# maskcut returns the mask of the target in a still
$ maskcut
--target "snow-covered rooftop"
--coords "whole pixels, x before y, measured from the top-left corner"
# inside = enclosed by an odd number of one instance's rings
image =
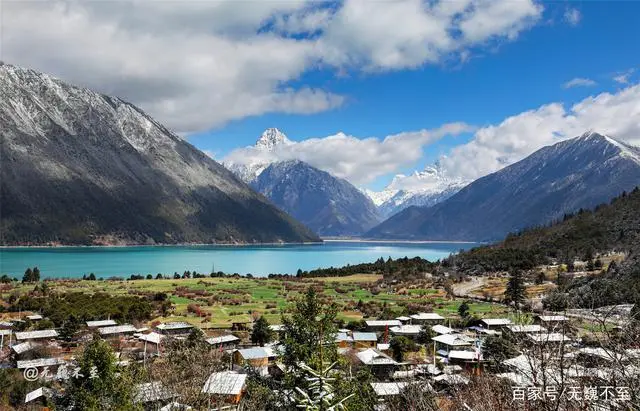
[[[444,334],[451,334],[455,332],[455,330],[451,328],[447,327],[443,325],[435,325],[431,327],[431,328],[435,333],[443,335]]]
[[[38,359],[17,361],[17,368],[20,369],[33,368],[49,366],[54,366],[59,365],[65,363],[65,360],[61,358],[42,358]]]
[[[149,342],[155,344],[159,344],[164,336],[160,334],[153,332],[152,332],[148,334],[143,334],[138,336],[138,339]]]
[[[156,326],[157,330],[172,330],[189,329],[193,328],[193,325],[185,322],[166,322],[168,323],[163,323]]]
[[[241,340],[239,338],[233,335],[222,335],[224,336],[213,337],[209,338],[206,340],[209,344],[214,345],[232,342]]]
[[[202,392],[210,394],[221,395],[239,395],[242,391],[246,383],[247,374],[241,374],[234,372],[226,371],[224,372],[220,372],[212,373],[205,382]]]
[[[54,338],[58,336],[57,330],[50,329],[48,330],[27,331],[25,332],[16,332],[15,335],[17,340],[39,339],[46,338]]]
[[[363,363],[367,365],[394,365],[398,363],[390,357],[383,353],[377,350],[373,349],[368,349],[358,352],[356,355],[360,360]]]
[[[432,337],[432,340],[449,346],[467,346],[472,345],[473,340],[461,334],[445,334]]]
[[[482,319],[481,322],[488,326],[504,326],[512,324],[511,320],[504,318],[497,318],[495,319]]]
[[[436,313],[419,313],[417,314],[411,315],[410,318],[416,320],[444,320],[444,317]]]
[[[398,326],[390,328],[389,330],[392,334],[397,335],[418,335],[423,328],[419,325],[400,325],[402,326]]]
[[[399,326],[401,325],[401,321],[397,319],[393,320],[369,320],[365,321],[367,326],[370,327],[384,327],[389,326],[387,327]]]
[[[128,333],[135,333],[137,330],[133,325],[129,324],[124,324],[122,325],[107,327],[99,328],[98,330],[101,335],[108,335]]]
[[[407,382],[371,382],[370,384],[377,396],[386,396],[399,395],[402,391],[407,386]]]
[[[377,337],[376,333],[370,332],[353,332],[352,335],[354,341],[377,341]]]
[[[118,324],[113,320],[108,319],[110,320],[105,320],[87,321],[86,323],[87,327],[91,328],[100,327],[114,326]]]

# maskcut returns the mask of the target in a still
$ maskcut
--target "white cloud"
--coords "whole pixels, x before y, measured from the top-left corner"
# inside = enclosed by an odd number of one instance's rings
[[[224,162],[239,164],[266,163],[296,159],[303,161],[339,177],[344,178],[357,185],[367,184],[381,176],[396,172],[403,167],[412,165],[423,156],[423,147],[436,141],[447,135],[455,135],[473,130],[469,125],[462,123],[451,123],[434,130],[422,130],[391,135],[384,138],[359,138],[341,133],[322,138],[312,138],[286,145],[279,145],[272,151],[265,151],[250,147],[235,150],[224,158]]]
[[[566,139],[573,138],[589,130],[600,132],[635,145],[640,145],[640,83],[612,94],[607,92],[586,98],[567,109],[562,103],[553,103],[509,117],[497,125],[492,125],[479,129],[470,143],[454,148],[448,156],[440,160],[449,173],[455,176],[474,179],[498,170],[522,159],[542,147]]]
[[[620,84],[627,85],[630,81],[630,79],[631,75],[636,71],[633,68],[617,74],[613,77],[614,81]]]
[[[467,59],[472,51],[488,42],[514,39],[538,20],[543,7],[533,1],[488,0],[367,2],[350,0],[338,4],[297,1],[255,1],[250,5],[229,1],[140,1],[118,0],[108,2],[49,1],[4,1],[2,13],[2,55],[6,62],[35,68],[74,83],[119,96],[140,106],[162,122],[178,132],[199,131],[222,125],[231,120],[272,112],[309,114],[333,108],[344,102],[344,97],[327,90],[290,86],[305,73],[317,69],[369,71],[400,70],[456,58]]]
[[[567,8],[564,14],[564,19],[569,25],[574,26],[578,25],[581,20],[582,16],[580,11],[578,9],[574,8]]]
[[[586,78],[573,78],[573,79],[563,84],[563,88],[568,89],[568,88],[579,87],[584,87],[595,86],[597,83],[593,80]]]

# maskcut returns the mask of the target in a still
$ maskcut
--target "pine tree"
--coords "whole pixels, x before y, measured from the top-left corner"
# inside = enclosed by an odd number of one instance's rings
[[[28,283],[33,282],[33,271],[31,268],[27,268],[27,269],[24,274],[22,282],[24,283]]]
[[[468,317],[470,309],[469,304],[468,305],[467,301],[463,301],[458,308],[458,313],[460,317],[464,319]]]
[[[260,316],[254,324],[251,336],[251,340],[254,344],[258,344],[261,346],[263,346],[271,341],[272,337],[272,331],[269,327],[268,323],[264,316]]]
[[[507,287],[504,294],[504,302],[507,304],[514,304],[516,308],[519,308],[521,304],[525,301],[525,289],[523,280],[521,272],[515,271],[510,278],[507,284]]]
[[[323,362],[332,362],[337,360],[337,349],[335,345],[335,336],[337,332],[335,321],[337,314],[337,307],[335,303],[328,305],[323,304],[315,291],[310,287],[303,297],[297,300],[290,315],[283,315],[282,320],[284,328],[283,351],[283,361],[287,366],[294,367],[300,362],[304,362],[308,365],[317,370],[321,369]],[[324,360],[319,360],[322,355]]]

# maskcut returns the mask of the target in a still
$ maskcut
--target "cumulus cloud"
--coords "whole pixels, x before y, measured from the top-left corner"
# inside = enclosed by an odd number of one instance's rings
[[[584,87],[595,86],[597,83],[593,80],[586,78],[574,78],[569,81],[563,84],[563,88],[567,89],[569,88],[580,87]]]
[[[474,179],[498,170],[522,159],[542,147],[567,139],[575,137],[589,130],[600,132],[635,145],[640,145],[640,83],[612,94],[607,92],[586,98],[567,109],[563,103],[552,103],[507,118],[499,124],[484,127],[476,131],[474,137],[469,143],[454,148],[447,157],[441,159],[442,164],[449,173],[457,177]]]
[[[249,147],[235,150],[224,158],[225,162],[240,164],[268,163],[295,159],[304,161],[358,185],[364,185],[383,175],[395,174],[400,169],[412,166],[422,157],[424,148],[445,136],[475,131],[471,141],[452,149],[447,155],[440,158],[435,169],[431,168],[425,172],[397,176],[389,187],[395,189],[427,189],[436,181],[427,174],[440,173],[449,178],[464,181],[473,180],[521,160],[540,148],[580,135],[589,130],[600,132],[634,145],[640,146],[640,83],[612,93],[606,92],[586,98],[568,108],[563,103],[554,102],[508,117],[498,124],[478,128],[462,122],[448,124],[437,129],[400,133],[382,138],[359,138],[342,133],[322,138],[311,138],[298,143],[280,146],[275,151],[266,151]]]
[[[473,130],[472,126],[462,123],[452,123],[433,130],[421,130],[390,135],[381,139],[373,137],[361,138],[345,134],[341,132],[331,136],[320,138],[313,138],[278,146],[272,151],[261,150],[253,147],[248,147],[235,150],[223,159],[225,163],[244,164],[268,163],[295,159],[303,161],[339,177],[344,178],[357,185],[367,184],[381,176],[396,172],[400,168],[412,165],[423,156],[423,147],[449,135],[455,135]]]
[[[489,0],[368,2],[349,0],[336,4],[299,1],[275,1],[253,2],[250,7],[233,1],[201,1],[197,2],[116,0],[107,2],[59,0],[47,2],[9,1],[2,2],[2,52],[5,62],[31,67],[57,76],[68,81],[121,97],[138,105],[176,131],[186,133],[220,126],[231,120],[272,112],[309,114],[343,105],[344,97],[328,90],[292,86],[303,74],[313,70],[383,71],[408,69],[453,58],[465,59],[477,48],[491,42],[512,40],[539,20],[544,7],[532,1]]]
[[[572,8],[567,8],[564,14],[564,19],[569,25],[574,26],[578,25],[581,20],[582,16],[580,11],[578,9]]]

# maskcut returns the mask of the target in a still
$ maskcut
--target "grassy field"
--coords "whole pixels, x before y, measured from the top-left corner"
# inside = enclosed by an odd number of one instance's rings
[[[336,302],[340,310],[339,318],[348,321],[364,319],[361,310],[356,309],[356,303],[370,305],[368,312],[372,319],[384,309],[399,315],[404,314],[406,305],[431,306],[434,311],[446,316],[456,316],[458,307],[463,300],[447,299],[443,290],[428,288],[414,288],[392,292],[375,288],[373,284],[382,277],[376,275],[355,275],[346,277],[335,277],[295,280],[231,278],[176,279],[121,281],[87,281],[81,280],[48,282],[49,288],[56,292],[107,293],[111,295],[148,295],[158,293],[166,293],[175,307],[170,316],[149,321],[187,321],[205,329],[227,327],[234,322],[249,321],[253,315],[264,315],[272,325],[280,323],[281,312],[291,305],[293,301],[312,286],[327,300]],[[471,312],[487,317],[505,315],[505,307],[497,304],[475,302],[471,304]],[[3,291],[2,298],[6,300],[11,293],[25,293],[33,289],[33,285],[18,284],[15,288]],[[200,315],[192,313],[196,305]]]

